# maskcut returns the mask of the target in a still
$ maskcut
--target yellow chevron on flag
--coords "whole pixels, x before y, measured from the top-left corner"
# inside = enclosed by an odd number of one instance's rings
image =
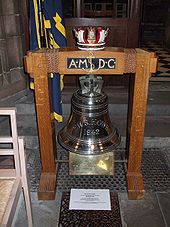
[[[61,33],[64,37],[66,37],[65,28],[62,24],[61,21],[62,23],[62,19],[56,11],[56,16],[54,17],[53,18],[56,23],[55,27],[56,25],[56,27]]]
[[[51,24],[50,20],[45,20],[44,18],[44,27],[47,28],[51,28]]]
[[[53,48],[59,48],[59,46],[55,41],[53,36],[51,32],[49,32],[49,42],[51,50]]]

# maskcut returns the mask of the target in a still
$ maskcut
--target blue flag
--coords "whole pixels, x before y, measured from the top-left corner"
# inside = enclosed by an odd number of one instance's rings
[[[30,35],[31,39],[33,38],[32,44],[29,45],[32,49],[36,49],[34,41],[35,42],[37,43],[37,48],[45,47],[53,49],[54,48],[66,47],[66,38],[62,12],[62,1],[60,0],[45,0],[41,1],[41,3],[41,6],[37,4],[40,2],[40,1],[34,0],[30,0],[30,2],[33,6],[33,12],[30,7],[30,14],[31,16],[31,12],[34,15],[32,19],[30,17],[31,27],[32,25],[32,30],[30,30]],[[62,122],[62,116],[61,95],[61,91],[63,87],[63,75],[55,74],[51,74],[52,86],[51,85],[52,90],[51,95],[52,93],[52,105],[55,119],[59,122]],[[42,27],[43,25],[44,39],[42,39],[41,35],[42,31]]]

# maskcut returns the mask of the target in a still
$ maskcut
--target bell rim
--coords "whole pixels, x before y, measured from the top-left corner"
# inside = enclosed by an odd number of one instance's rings
[[[88,149],[87,151],[83,150],[83,151],[82,153],[82,149],[75,150],[75,148],[69,145],[68,144],[68,143],[62,141],[61,133],[62,129],[58,135],[58,141],[61,146],[66,150],[69,152],[71,152],[84,155],[89,155],[87,154],[94,155],[98,155],[110,152],[116,150],[116,149],[119,145],[121,142],[121,137],[116,128],[114,136],[115,135],[117,135],[117,136],[114,141],[116,142],[114,143],[113,143],[110,141],[112,140],[104,141],[103,145],[109,142],[112,143],[110,146],[105,146],[105,147],[102,151],[102,153],[100,149],[96,149],[95,151],[89,153]],[[94,145],[98,146],[99,145],[99,141],[95,140],[93,141],[95,141]],[[67,141],[72,142],[74,141],[69,140]],[[81,140],[77,139],[77,142]],[[76,144],[75,141],[74,142],[74,144]],[[67,137],[66,139],[68,139]]]

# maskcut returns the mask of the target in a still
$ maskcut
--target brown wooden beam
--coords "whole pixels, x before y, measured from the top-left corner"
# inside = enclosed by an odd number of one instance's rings
[[[55,199],[56,189],[56,173],[46,173],[42,172],[40,178],[39,186],[38,191],[38,199],[41,200],[53,200]]]
[[[36,53],[38,54],[32,55],[32,68],[34,76],[34,87],[35,91],[36,111],[37,115],[38,133],[39,137],[40,153],[42,168],[42,170],[38,192],[38,198],[43,200],[50,199],[55,199],[56,177],[56,163],[55,165],[56,152],[54,118],[52,118],[50,101],[49,84],[49,77],[47,71],[46,59],[45,55],[41,53]]]
[[[151,75],[150,69],[152,54],[148,53],[144,55],[142,53],[138,53],[137,56],[136,70],[136,74],[131,75],[130,81],[131,85],[130,89],[131,89],[129,94],[130,96],[128,112],[127,138],[127,150],[129,155],[128,162],[128,171],[127,175],[128,189],[128,193],[129,199],[142,199],[144,196],[144,189],[143,180],[141,172],[141,167],[143,147],[144,132],[145,126],[145,122],[147,102],[149,79]]]

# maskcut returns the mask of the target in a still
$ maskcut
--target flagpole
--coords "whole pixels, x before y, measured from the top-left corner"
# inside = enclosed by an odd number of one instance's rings
[[[38,0],[37,2],[38,6],[38,12],[39,18],[40,32],[40,38],[41,48],[46,47],[45,45],[45,41],[44,28],[43,17],[42,4],[42,0]]]

